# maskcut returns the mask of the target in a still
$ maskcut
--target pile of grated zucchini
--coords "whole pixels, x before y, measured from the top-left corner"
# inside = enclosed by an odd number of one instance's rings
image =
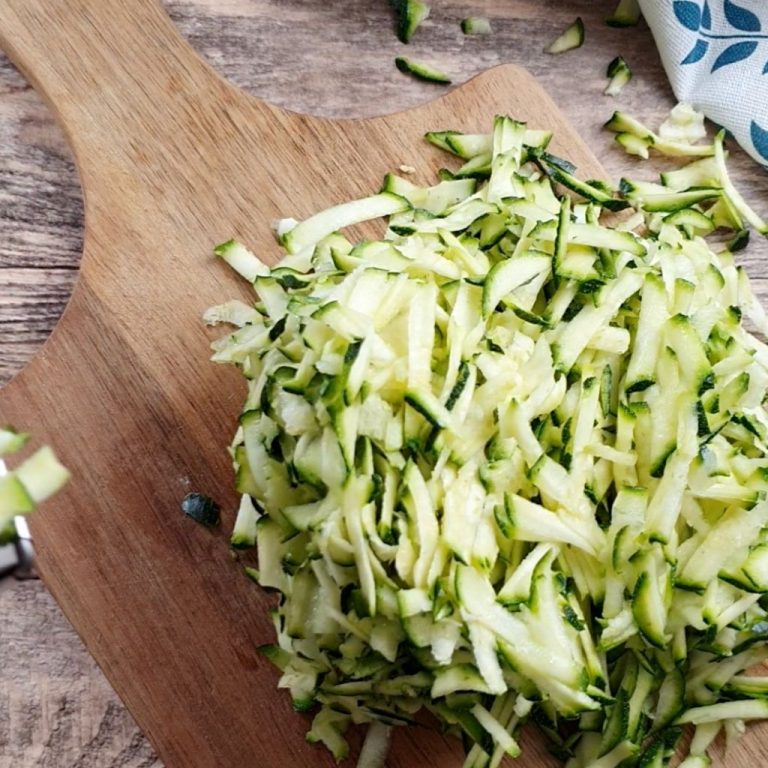
[[[69,472],[62,466],[49,447],[43,447],[25,459],[13,470],[8,471],[0,458],[0,545],[8,543],[16,537],[16,530],[13,523],[14,518],[32,512],[36,506],[59,490],[70,477]],[[10,427],[0,427],[0,457],[18,452],[25,446],[30,434],[18,432]]]
[[[751,719],[768,717],[768,678],[744,674],[768,656],[768,347],[748,329],[765,331],[767,319],[730,251],[703,239],[716,229],[766,228],[728,181],[721,134],[694,164],[664,175],[662,184],[581,182],[569,163],[546,152],[550,134],[500,116],[489,135],[431,132],[429,139],[465,162],[429,188],[390,174],[381,193],[329,209],[304,221],[282,220],[276,228],[287,255],[272,269],[236,241],[219,246],[217,253],[254,286],[259,299],[252,307],[236,300],[209,310],[205,319],[240,326],[214,344],[214,360],[241,367],[249,392],[231,449],[242,499],[232,545],[258,548],[257,582],[280,595],[274,619],[278,641],[262,650],[279,668],[297,710],[315,712],[308,740],[324,743],[338,760],[346,756],[349,724],[372,723],[359,766],[383,766],[389,730],[429,710],[445,730],[465,739],[467,768],[494,767],[520,751],[516,738],[524,722],[535,725],[570,768],[668,765],[687,723],[696,727],[684,768],[708,767],[707,749],[722,729],[731,743]],[[382,239],[351,242],[340,229],[388,216]],[[664,139],[666,149],[685,148],[685,140]],[[620,124],[621,133],[635,136],[638,124]]]

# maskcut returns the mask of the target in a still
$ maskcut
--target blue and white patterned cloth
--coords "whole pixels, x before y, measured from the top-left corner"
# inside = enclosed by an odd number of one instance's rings
[[[745,150],[764,166],[768,167],[768,0],[640,0],[643,12],[655,36],[664,66],[678,100],[691,104],[714,122],[729,130]]]

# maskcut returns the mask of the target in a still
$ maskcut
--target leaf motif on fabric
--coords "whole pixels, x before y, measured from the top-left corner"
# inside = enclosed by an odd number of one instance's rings
[[[712,24],[712,20],[710,8],[708,0],[705,0],[702,13],[701,22],[701,27],[707,30],[711,30]]]
[[[758,46],[757,41],[747,41],[733,44],[728,47],[718,56],[713,65],[711,71],[713,73],[719,69],[746,59],[754,53]]]
[[[751,123],[751,138],[754,146],[758,153],[768,162],[768,130],[761,127],[754,119]]]
[[[702,17],[701,9],[697,3],[690,0],[675,0],[673,4],[673,8],[675,15],[680,23],[688,29],[694,31],[698,31],[701,25]]]
[[[704,57],[708,50],[709,46],[708,42],[700,39],[696,43],[694,47],[681,62],[681,64],[686,65],[695,63],[699,61]]]
[[[751,11],[738,5],[730,0],[724,0],[724,12],[727,20],[735,29],[746,32],[759,32],[762,30],[760,21],[757,15]]]

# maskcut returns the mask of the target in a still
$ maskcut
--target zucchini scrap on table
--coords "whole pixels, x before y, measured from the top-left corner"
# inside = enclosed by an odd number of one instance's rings
[[[693,164],[665,174],[660,183],[582,181],[571,163],[547,152],[551,134],[499,116],[488,135],[435,131],[426,138],[458,159],[431,187],[389,174],[380,192],[298,221],[284,218],[276,227],[285,255],[274,268],[233,240],[215,252],[255,287],[255,304],[231,301],[205,313],[208,323],[229,323],[237,328],[214,343],[214,361],[239,366],[249,389],[231,449],[241,501],[232,540],[235,547],[257,549],[259,567],[247,573],[278,596],[274,643],[261,650],[279,669],[297,710],[315,713],[308,740],[322,743],[340,760],[349,752],[344,733],[351,724],[371,723],[359,766],[383,766],[391,727],[412,723],[422,710],[465,743],[467,768],[495,765],[520,753],[518,734],[525,723],[539,730],[569,768],[668,765],[688,723],[696,727],[684,768],[710,765],[707,749],[722,729],[732,742],[752,719],[768,717],[768,678],[745,673],[768,656],[768,473],[768,346],[758,337],[768,326],[745,271],[711,233],[766,228],[728,179],[722,137],[696,146],[684,135],[665,139],[621,114],[612,125],[633,147],[695,155]],[[384,218],[379,239],[351,241],[342,229]]]

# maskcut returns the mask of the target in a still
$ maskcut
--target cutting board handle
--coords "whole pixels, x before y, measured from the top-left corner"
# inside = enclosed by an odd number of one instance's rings
[[[230,88],[195,52],[178,31],[157,0],[1,0],[0,5],[0,44],[40,93],[47,98],[69,138],[81,169],[90,154],[99,153],[102,168],[105,153],[114,155],[116,149],[129,147],[133,136],[154,133],[157,157],[168,151],[174,135],[195,117],[199,125]],[[139,164],[152,164],[152,146],[143,146],[139,157],[135,151],[131,157]],[[258,101],[267,120],[275,109]]]

